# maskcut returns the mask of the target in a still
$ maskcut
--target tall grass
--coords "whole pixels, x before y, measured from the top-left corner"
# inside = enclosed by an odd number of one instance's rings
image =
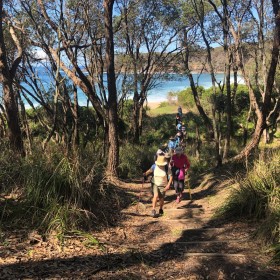
[[[254,220],[259,224],[256,235],[267,244],[272,245],[275,249],[275,255],[280,261],[280,172],[280,151],[269,152],[269,154],[265,160],[256,162],[247,175],[246,178],[237,178],[235,182],[239,185],[232,193],[228,200],[221,210],[222,215],[228,218],[244,218]]]
[[[10,193],[17,188],[17,197],[5,196],[5,199],[1,199],[0,203],[4,210],[2,213],[0,221],[2,225],[7,225],[17,227],[15,228],[25,227],[37,229],[42,232],[48,232],[54,230],[61,233],[78,229],[88,229],[94,226],[107,224],[110,219],[114,219],[113,215],[108,211],[108,207],[116,206],[120,203],[111,186],[106,185],[102,185],[104,165],[100,159],[99,155],[92,153],[88,150],[84,154],[80,152],[80,156],[71,158],[65,156],[57,149],[53,149],[48,155],[38,152],[16,163],[11,156],[1,157],[0,174],[8,174],[13,180],[9,179],[10,189]],[[5,176],[0,176],[0,184],[6,183]],[[87,180],[90,173],[90,180]]]

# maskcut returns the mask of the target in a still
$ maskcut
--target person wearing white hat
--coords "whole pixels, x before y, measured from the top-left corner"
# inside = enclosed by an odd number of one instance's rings
[[[160,155],[158,156],[154,166],[153,166],[147,171],[142,175],[146,176],[152,172],[153,172],[153,181],[152,185],[153,189],[152,210],[152,215],[153,217],[157,217],[156,209],[157,201],[158,199],[159,201],[160,207],[158,215],[163,215],[163,209],[165,192],[169,189],[172,182],[172,177],[171,170],[168,163],[168,159],[170,159],[170,155],[166,154],[164,155]]]
[[[185,174],[190,167],[190,163],[182,148],[183,147],[178,147],[175,149],[175,153],[172,157],[171,160],[173,183],[174,188],[177,196],[176,201],[178,204],[181,200],[183,191],[184,191],[185,179]]]

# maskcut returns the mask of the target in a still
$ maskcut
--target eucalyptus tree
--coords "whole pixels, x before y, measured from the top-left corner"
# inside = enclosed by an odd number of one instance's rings
[[[256,91],[247,69],[245,65],[243,52],[245,43],[244,40],[244,23],[248,10],[252,9],[252,1],[244,1],[240,4],[240,1],[231,1],[231,3],[234,8],[235,13],[228,14],[227,19],[229,26],[229,30],[232,36],[236,54],[238,66],[242,73],[244,79],[249,91],[249,94],[251,107],[256,115],[257,119],[254,134],[251,140],[241,152],[234,159],[238,160],[249,156],[253,150],[257,147],[264,130],[267,126],[267,117],[269,116],[272,105],[272,96],[275,79],[275,76],[279,58],[280,36],[280,17],[279,2],[276,0],[270,0],[271,16],[273,19],[273,38],[270,38],[268,32],[265,40],[268,42],[270,41],[272,45],[270,59],[267,66],[267,73],[264,77],[264,80]],[[263,43],[259,39],[263,40],[263,20],[261,19],[258,27],[257,36],[258,36],[257,40],[262,45]],[[213,0],[208,0],[215,10],[217,14],[220,14],[219,8]],[[261,98],[258,97],[258,91],[261,91]],[[261,48],[262,55],[264,55],[264,48]],[[257,76],[257,84],[261,83]],[[261,70],[257,66],[256,70],[257,72]],[[224,5],[224,1],[220,4]],[[276,109],[274,105],[273,110]],[[241,4],[242,9],[240,7]]]
[[[114,1],[110,0],[98,1],[89,0],[81,2],[79,1],[66,1],[60,0],[49,2],[26,0],[20,2],[30,20],[29,30],[30,40],[32,44],[52,57],[52,59],[56,64],[57,69],[61,69],[77,88],[81,89],[89,99],[95,111],[100,124],[103,124],[108,145],[105,146],[108,152],[107,171],[107,176],[117,176],[117,169],[119,157],[119,151],[117,121],[117,100],[114,63],[114,53],[113,26],[112,22]],[[107,84],[104,80],[104,72],[107,72]]]
[[[121,0],[117,2],[120,15],[118,19],[118,24],[120,29],[117,35],[118,42],[117,45],[118,52],[122,54],[123,59],[122,63],[123,74],[125,77],[127,92],[133,95],[133,121],[132,125],[134,142],[138,142],[141,134],[143,106],[147,98],[149,90],[158,86],[161,79],[168,75],[165,75],[173,70],[174,62],[178,56],[177,36],[181,27],[178,20],[179,13],[178,8],[178,1],[171,0],[165,1],[156,0],[154,1],[145,0],[141,1],[129,0]]]
[[[16,98],[16,93],[13,87],[13,82],[17,72],[18,67],[22,59],[23,50],[22,46],[23,44],[21,38],[21,27],[20,23],[17,24],[13,19],[11,6],[4,5],[4,1],[0,0],[0,80],[2,84],[4,107],[3,109],[7,123],[9,143],[12,149],[21,154],[24,155],[24,149],[20,126],[20,121],[18,108]]]
[[[254,48],[254,68],[255,70],[253,75],[254,87],[258,89],[262,97],[264,97],[266,89],[266,83],[268,72],[269,54],[268,49],[271,44],[270,33],[274,26],[273,16],[272,18],[271,15],[272,10],[269,1],[260,0],[262,1],[252,0],[252,9],[251,13],[252,23],[255,27],[255,36],[251,36],[252,45]],[[271,138],[276,131],[277,125],[277,116],[279,115],[280,105],[280,95],[279,93],[280,89],[276,77],[274,83],[273,89],[274,88],[273,92],[271,94],[271,102],[270,111],[267,117],[266,124],[263,134],[263,138],[265,143],[271,141]]]

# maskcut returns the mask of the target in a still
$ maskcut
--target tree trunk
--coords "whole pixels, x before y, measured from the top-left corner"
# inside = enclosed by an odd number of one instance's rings
[[[137,82],[138,84],[137,74],[136,63],[134,66],[134,90],[133,105],[134,103],[133,110],[133,142],[137,144],[138,143],[139,143],[140,132],[139,131],[139,112],[140,114],[139,101],[138,87]]]
[[[118,124],[117,101],[116,79],[115,76],[114,53],[113,26],[112,21],[112,12],[113,8],[114,0],[104,0],[103,5],[104,5],[105,27],[106,53],[105,59],[106,59],[107,74],[108,86],[108,116],[109,136],[108,134],[109,142],[109,147],[107,167],[106,174],[109,178],[117,177],[117,169],[119,162],[119,152],[118,129]]]
[[[0,0],[0,81],[2,82],[3,94],[4,103],[6,116],[8,129],[8,136],[11,148],[21,155],[24,155],[24,149],[21,132],[20,125],[19,114],[14,91],[12,86],[12,82],[13,78],[10,72],[8,65],[6,54],[6,49],[4,36],[3,31],[3,2],[4,1]]]
[[[73,126],[72,145],[74,151],[76,151],[78,148],[80,140],[79,137],[79,115],[78,98],[77,88],[74,84],[73,86],[74,90],[74,103],[72,111],[73,118],[74,122]]]
[[[227,127],[225,142],[223,157],[223,159],[227,159],[228,153],[230,148],[230,144],[232,129],[232,108],[230,78],[230,56],[228,42],[228,38],[229,32],[227,16],[227,1],[225,0],[223,10],[224,8],[224,21],[223,25],[224,47],[224,52],[226,59],[225,67],[226,89],[226,94],[227,98],[226,105]]]
[[[258,118],[254,134],[252,139],[246,147],[242,150],[240,154],[233,158],[233,160],[240,160],[245,157],[247,158],[250,154],[258,145],[262,134],[267,125],[266,121],[269,111],[271,99],[271,95],[273,87],[275,76],[277,66],[279,58],[280,38],[280,13],[279,4],[278,0],[271,0],[275,17],[275,23],[273,45],[272,50],[271,61],[269,67],[263,99],[262,110],[256,113]]]
[[[25,132],[27,142],[28,152],[30,154],[32,154],[32,141],[31,132],[29,126],[26,112],[24,104],[19,94],[19,102],[21,109],[21,116],[23,125]]]
[[[193,77],[189,68],[189,52],[187,40],[187,33],[188,32],[184,31],[184,37],[183,46],[185,50],[184,55],[184,65],[187,72],[187,75],[189,79],[195,103],[198,111],[201,116],[208,131],[211,136],[213,133],[213,128],[211,122],[209,118],[206,114],[200,102],[200,100],[198,94],[197,89],[195,85]]]

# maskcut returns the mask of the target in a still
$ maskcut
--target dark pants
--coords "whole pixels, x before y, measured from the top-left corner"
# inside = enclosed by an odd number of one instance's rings
[[[185,184],[184,180],[175,180],[173,181],[174,187],[176,194],[182,193],[184,189]]]

